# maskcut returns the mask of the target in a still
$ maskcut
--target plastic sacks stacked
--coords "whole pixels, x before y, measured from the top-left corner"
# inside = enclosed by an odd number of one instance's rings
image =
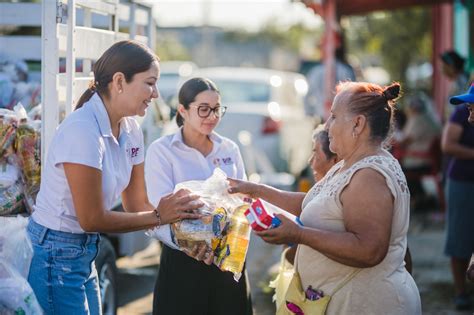
[[[12,109],[17,103],[21,102],[28,110],[33,108],[40,103],[41,87],[39,82],[40,80],[40,72],[30,71],[26,62],[22,60],[18,60],[5,55],[0,54],[0,108]]]
[[[222,270],[232,272],[236,281],[240,280],[247,253],[250,236],[250,227],[244,213],[249,206],[240,195],[230,195],[227,191],[228,187],[227,176],[222,170],[216,169],[211,177],[204,181],[191,181],[180,183],[175,187],[175,191],[184,188],[200,196],[205,205],[197,211],[204,215],[201,219],[193,220],[185,220],[156,228],[147,232],[149,236],[159,239],[172,248],[183,250],[191,250],[197,245],[207,245],[214,253],[214,264]]]
[[[0,230],[0,314],[42,314],[42,311],[28,282],[27,278],[33,254],[33,250],[31,242],[27,236],[26,227],[28,223],[28,219],[20,216],[15,217],[0,217],[0,226],[3,226]]]
[[[9,215],[26,212],[31,213],[36,196],[39,190],[40,182],[40,121],[33,121],[29,119],[23,106],[20,104],[14,107],[14,111],[4,109],[0,109],[0,216]]]

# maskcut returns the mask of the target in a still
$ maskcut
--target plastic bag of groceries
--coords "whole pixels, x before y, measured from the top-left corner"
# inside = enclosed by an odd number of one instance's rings
[[[13,184],[5,188],[0,188],[0,216],[11,215],[17,214],[25,212],[25,208],[24,199],[25,199],[24,186],[21,181],[18,180]]]
[[[176,185],[175,191],[184,188],[200,196],[205,205],[198,210],[205,216],[195,220],[183,220],[172,224],[159,227],[147,232],[149,236],[160,239],[169,246],[183,250],[191,250],[197,245],[205,244],[214,251],[214,264],[222,270],[232,272],[236,281],[240,279],[247,253],[250,236],[250,227],[244,213],[249,206],[239,195],[232,195],[227,192],[228,187],[227,176],[222,170],[216,169],[211,177],[204,181],[188,181]]]
[[[33,255],[33,248],[27,233],[28,218],[19,215],[15,217],[0,217],[0,226],[3,226],[0,230],[0,259],[4,260],[15,268],[22,277],[27,278],[28,276],[30,266]]]
[[[13,153],[13,146],[16,136],[16,131],[18,123],[18,119],[16,113],[13,111],[5,109],[0,109],[0,158],[5,158]]]
[[[20,275],[13,267],[13,265],[9,264],[6,260],[0,257],[0,314],[24,314],[39,315],[43,313],[31,287],[25,278]]]
[[[19,119],[18,126],[16,132],[15,145],[14,145],[20,167],[22,168],[23,179],[25,183],[25,204],[31,214],[40,185],[41,165],[40,140],[40,122],[30,120],[23,106],[19,103],[14,109]]]

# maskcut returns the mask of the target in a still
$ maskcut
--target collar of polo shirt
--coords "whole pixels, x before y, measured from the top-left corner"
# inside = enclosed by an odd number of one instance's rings
[[[101,133],[103,137],[112,137],[112,131],[109,117],[104,104],[103,104],[102,100],[96,92],[90,99],[90,101],[94,107],[95,105],[95,110],[93,111]],[[120,128],[122,132],[131,133],[131,127],[125,117],[120,120]]]

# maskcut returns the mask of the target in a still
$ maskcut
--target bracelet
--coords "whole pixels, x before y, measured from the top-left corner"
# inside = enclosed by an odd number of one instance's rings
[[[155,226],[158,227],[161,225],[161,218],[160,214],[158,210],[158,208],[155,208],[153,211],[158,221],[157,225]]]

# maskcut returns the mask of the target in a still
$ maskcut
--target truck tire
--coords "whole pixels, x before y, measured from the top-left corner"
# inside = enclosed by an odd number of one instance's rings
[[[116,281],[117,277],[116,256],[115,251],[110,241],[103,235],[100,242],[99,251],[95,262],[99,279],[100,292],[102,304],[103,315],[115,315],[117,311],[117,294]]]

